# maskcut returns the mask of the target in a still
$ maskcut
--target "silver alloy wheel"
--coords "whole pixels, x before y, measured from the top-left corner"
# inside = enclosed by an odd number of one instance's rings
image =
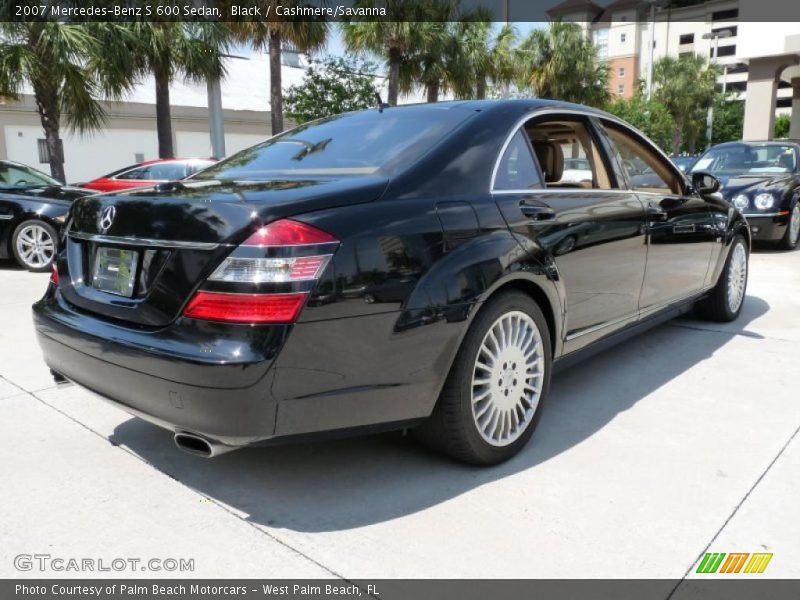
[[[790,242],[791,246],[797,245],[798,237],[800,237],[800,205],[795,205],[791,213],[790,221],[789,225],[790,229]]]
[[[36,269],[44,267],[52,261],[55,255],[55,241],[46,228],[38,224],[31,223],[20,230],[17,236],[16,245],[17,253],[20,258],[26,267]]]
[[[475,359],[471,388],[471,402],[473,419],[482,438],[491,445],[502,447],[513,443],[530,425],[540,401],[545,363],[543,355],[541,334],[534,320],[526,313],[519,311],[509,311],[497,319],[485,335]]]
[[[744,297],[747,278],[747,254],[743,243],[737,243],[732,252],[731,258],[729,266],[727,296],[729,309],[734,314],[740,307]]]

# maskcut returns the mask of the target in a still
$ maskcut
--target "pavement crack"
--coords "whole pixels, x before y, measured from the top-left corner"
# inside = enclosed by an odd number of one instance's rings
[[[750,496],[755,489],[757,487],[800,432],[800,426],[798,426],[759,476],[741,499],[736,505],[723,523],[718,529],[711,539],[695,558],[678,582],[664,600],[670,600],[692,571],[695,564],[697,564],[710,548]]]
[[[774,341],[794,343],[797,340],[792,340],[769,336],[765,336],[744,331],[733,331],[704,326],[685,324],[687,323],[677,323],[674,322],[665,324],[670,327],[685,329],[696,331],[717,333],[732,336],[738,336],[761,340],[769,340]]]
[[[296,555],[308,561],[337,578],[351,584],[358,585],[353,581],[323,564],[302,551],[258,526],[235,512],[216,499],[205,494],[158,467],[144,458],[127,448],[113,443],[104,435],[38,396],[36,392],[26,392],[38,401],[94,435],[100,438],[113,447],[123,451],[132,457],[147,465],[218,507],[226,513],[244,523]]]

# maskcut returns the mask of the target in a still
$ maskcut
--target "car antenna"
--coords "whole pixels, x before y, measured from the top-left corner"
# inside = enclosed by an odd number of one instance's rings
[[[390,105],[383,102],[381,98],[380,94],[377,90],[376,92],[375,90],[374,95],[377,105],[379,112],[382,113],[384,109],[389,107]]]

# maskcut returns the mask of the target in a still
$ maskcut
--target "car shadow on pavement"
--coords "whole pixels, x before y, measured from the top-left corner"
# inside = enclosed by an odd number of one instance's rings
[[[533,468],[594,435],[618,415],[632,408],[637,402],[713,354],[736,335],[757,335],[746,331],[747,325],[770,309],[766,301],[749,295],[741,317],[723,330],[689,317],[650,330],[556,375],[540,423],[530,443],[514,459],[493,468],[477,468],[454,462],[427,450],[398,433],[332,441],[240,450],[209,460],[189,456],[175,449],[170,432],[133,418],[116,427],[110,442],[126,447],[163,472],[204,495],[227,506],[257,525],[307,532],[337,531],[378,523],[412,514],[453,498],[485,484]]]

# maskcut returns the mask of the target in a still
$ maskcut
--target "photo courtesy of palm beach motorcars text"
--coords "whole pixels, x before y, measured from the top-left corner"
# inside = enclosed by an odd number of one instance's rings
[[[800,4],[776,0],[0,0],[0,598],[55,599],[370,598],[377,600],[563,598],[658,600],[800,598],[800,406],[796,379],[800,329]]]

